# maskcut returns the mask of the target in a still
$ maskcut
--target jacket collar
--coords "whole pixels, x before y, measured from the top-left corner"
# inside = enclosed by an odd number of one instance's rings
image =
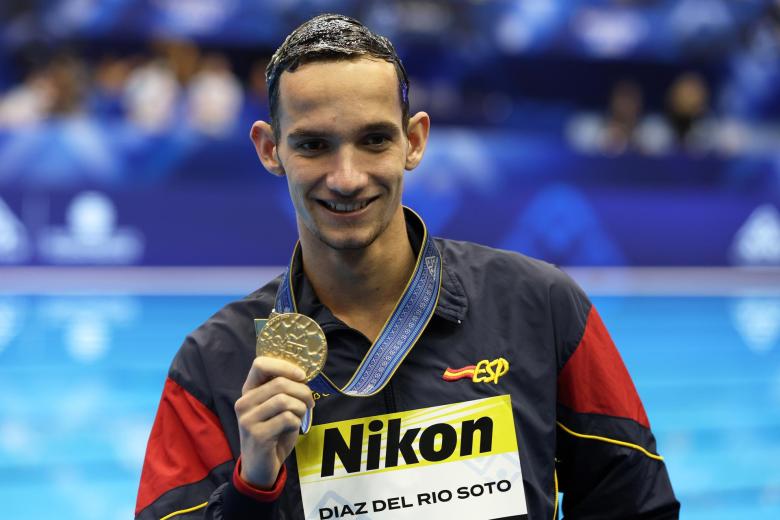
[[[456,274],[450,267],[442,255],[442,263],[443,269],[439,299],[434,314],[449,321],[459,323],[466,317],[468,302],[464,289]],[[302,258],[298,257],[293,263],[294,269],[292,275],[293,287],[299,312],[311,317],[325,328],[330,324],[342,323],[321,303],[302,268]],[[407,233],[415,255],[419,253],[424,233],[421,222],[416,218],[410,218],[410,213],[406,212],[406,221]],[[437,247],[441,250],[439,239],[435,239]],[[299,248],[296,254],[301,255]]]
[[[466,318],[468,307],[468,300],[464,289],[456,274],[445,261],[442,254],[443,273],[442,278],[441,290],[435,314],[448,320],[460,323]]]

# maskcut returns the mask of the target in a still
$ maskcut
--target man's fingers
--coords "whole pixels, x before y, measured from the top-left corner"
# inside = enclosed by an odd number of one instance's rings
[[[250,389],[260,386],[276,377],[283,377],[295,381],[304,381],[305,377],[305,373],[302,369],[291,363],[286,361],[264,356],[258,356],[253,362],[242,389],[242,393],[246,393]]]
[[[256,424],[268,421],[272,418],[287,411],[291,412],[302,419],[308,409],[306,403],[286,394],[277,394],[261,404],[246,411],[239,419],[242,427],[246,429],[251,429]]]
[[[263,434],[267,436],[267,438],[276,438],[286,433],[296,432],[300,429],[302,422],[301,418],[288,410],[274,416],[266,421],[262,424]]]
[[[261,404],[277,394],[286,394],[304,402],[306,406],[310,408],[314,406],[314,401],[310,388],[303,383],[292,381],[283,377],[277,377],[262,385],[248,390],[237,400],[235,408],[238,415],[252,408]]]

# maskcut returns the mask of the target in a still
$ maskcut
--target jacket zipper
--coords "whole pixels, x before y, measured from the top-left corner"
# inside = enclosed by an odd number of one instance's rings
[[[390,380],[386,386],[384,390],[384,396],[386,407],[388,413],[396,413],[397,409],[393,386],[392,380]]]

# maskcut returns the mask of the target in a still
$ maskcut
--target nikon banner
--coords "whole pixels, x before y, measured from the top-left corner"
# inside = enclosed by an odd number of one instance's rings
[[[296,452],[304,511],[307,519],[322,520],[347,518],[451,520],[455,518],[486,519],[526,519],[527,512],[510,396],[500,396],[479,400],[313,426],[297,443]]]

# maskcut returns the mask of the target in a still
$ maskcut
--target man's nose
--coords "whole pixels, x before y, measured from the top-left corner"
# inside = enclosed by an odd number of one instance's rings
[[[327,178],[327,187],[331,190],[341,195],[348,196],[358,193],[365,185],[367,178],[365,174],[359,166],[359,159],[357,151],[350,147],[342,147],[334,157],[334,162],[333,167]]]

